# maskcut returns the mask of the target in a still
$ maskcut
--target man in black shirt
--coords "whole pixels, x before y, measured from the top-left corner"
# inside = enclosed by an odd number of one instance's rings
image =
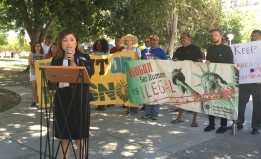
[[[207,49],[206,63],[209,64],[211,63],[209,62],[218,63],[226,63],[233,64],[233,55],[232,51],[230,47],[225,45],[222,43],[221,43],[223,35],[223,34],[222,30],[218,29],[214,29],[211,31],[212,35],[212,43],[214,44]],[[209,124],[204,130],[206,133],[215,129],[215,116],[209,115]],[[223,133],[227,131],[227,127],[226,129],[227,123],[227,119],[225,118],[221,118],[221,122],[220,123],[221,127],[215,132],[218,133]]]
[[[173,60],[176,61],[190,60],[196,62],[202,62],[202,53],[200,49],[200,48],[193,44],[191,44],[191,38],[190,34],[184,33],[182,33],[180,37],[180,39],[182,46],[176,49],[175,53],[173,57]]]
[[[177,48],[177,49],[173,57],[173,61],[177,61],[190,60],[194,62],[202,62],[202,53],[200,49],[200,48],[195,45],[191,44],[191,38],[190,34],[186,33],[182,33],[180,37],[180,41],[182,45],[181,47]],[[178,109],[178,117],[170,122],[174,124],[176,123],[179,123],[184,121],[182,117],[183,115],[183,109],[179,108]],[[197,112],[193,112],[193,118],[191,126],[194,127],[198,127],[197,118]]]

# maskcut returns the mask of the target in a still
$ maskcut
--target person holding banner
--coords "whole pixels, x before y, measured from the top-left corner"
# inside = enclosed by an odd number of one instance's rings
[[[145,46],[146,48],[141,51],[141,55],[144,55],[144,57],[146,53],[149,53],[150,47],[150,40],[151,39],[147,38],[145,40]],[[144,103],[141,109],[141,110],[145,110],[145,105]]]
[[[133,34],[129,34],[125,35],[125,36],[121,38],[120,42],[125,45],[126,45],[126,49],[125,47],[121,52],[128,52],[135,53],[137,59],[140,59],[141,57],[141,53],[140,49],[134,46],[134,45],[138,43],[138,39],[137,37],[132,35]],[[128,114],[133,115],[137,113],[138,111],[138,107],[129,107],[124,105],[121,107],[128,107],[126,111],[124,111],[124,114]]]
[[[132,35],[133,34],[129,34],[125,35],[125,36],[121,38],[120,42],[125,45],[127,46],[120,52],[132,52],[132,53],[134,52],[138,60],[139,59],[141,58],[141,53],[140,49],[134,46],[134,45],[138,43],[138,39],[137,37]]]
[[[150,45],[151,47],[148,53],[142,54],[141,59],[144,60],[150,60],[154,59],[154,60],[158,59],[167,60],[166,52],[162,49],[158,47],[159,42],[159,38],[158,36],[154,34],[149,37],[150,41]],[[151,105],[145,104],[145,108],[146,114],[142,116],[142,119],[147,119],[151,118],[152,120],[156,120],[158,119],[158,115],[160,111],[160,104],[153,104]]]
[[[111,48],[110,50],[110,54],[117,53],[117,52],[121,52],[124,48],[125,47],[121,46],[121,42],[120,41],[121,37],[116,37],[115,40],[115,47]]]
[[[203,61],[202,57],[202,53],[200,49],[200,48],[195,45],[191,44],[191,38],[190,34],[186,33],[182,33],[180,36],[180,41],[182,45],[181,47],[177,48],[177,49],[173,57],[173,61],[177,61],[190,60],[194,62],[201,62]],[[183,117],[182,119],[183,113],[183,109],[179,108],[178,109],[178,117],[170,122],[174,124],[177,123],[184,122]],[[197,118],[197,112],[193,112],[193,118],[191,126],[194,127],[198,127]]]
[[[247,84],[239,84],[239,97],[238,114],[237,129],[243,129],[243,124],[245,120],[244,113],[245,115],[246,104],[248,103],[250,96],[251,95],[252,95],[253,109],[251,126],[252,128],[252,134],[258,134],[261,127],[261,120],[260,122],[261,114],[261,101],[260,97],[261,93],[260,94],[261,88],[260,84],[256,83],[249,83]],[[251,35],[251,41],[257,41],[261,40],[261,31],[259,30],[254,30]],[[232,129],[232,126],[230,126],[226,128],[228,129]],[[252,62],[250,61],[244,61],[247,62]]]
[[[122,51],[124,48],[125,47],[121,46],[121,42],[120,41],[121,37],[116,37],[115,40],[115,47],[111,48],[109,52],[110,52],[110,54],[118,53]],[[116,106],[113,104],[109,104],[109,105],[106,106],[108,107]]]
[[[225,45],[222,43],[223,31],[220,29],[216,28],[216,29],[211,30],[212,38],[212,43],[214,44],[207,49],[206,64],[210,64],[210,62],[217,63],[224,63],[233,64],[233,54],[231,49],[229,46]],[[209,124],[204,130],[206,133],[215,129],[215,116],[211,115],[209,115]],[[226,129],[227,123],[227,119],[221,117],[221,121],[220,123],[221,127],[215,132],[218,133],[223,133],[227,131],[227,127]]]
[[[72,140],[75,140],[78,152],[79,159],[85,154],[85,150],[88,145],[84,143],[89,134],[89,127],[86,128],[86,123],[89,122],[87,114],[85,113],[88,106],[90,106],[90,101],[86,101],[86,103],[81,101],[81,84],[59,83],[58,82],[56,92],[54,98],[55,109],[54,114],[54,122],[55,132],[54,136],[61,140],[59,147],[60,149],[60,158],[63,159],[63,158],[70,159],[70,146],[72,146]],[[87,54],[83,54],[78,38],[77,34],[73,30],[69,29],[64,29],[59,35],[57,39],[57,49],[56,56],[52,59],[51,64],[53,66],[62,66],[66,67],[79,66],[85,66],[90,77],[93,75],[93,71],[92,66],[90,60],[90,56]],[[87,85],[84,85],[83,91],[85,95],[87,89]],[[79,130],[83,130],[82,135]],[[75,93],[73,91],[76,86]],[[90,100],[90,98],[85,98]],[[71,104],[71,99],[73,101]]]
[[[100,40],[96,40],[93,45],[93,53],[91,54],[96,55],[108,55],[109,53],[108,54],[109,46],[108,41],[105,39],[98,39]],[[94,110],[103,111],[105,110],[105,105],[98,105],[98,107]]]
[[[30,80],[32,84],[32,96],[31,103],[32,101],[31,107],[36,107],[37,89],[36,77],[35,73],[35,69],[34,62],[37,60],[43,59],[44,57],[44,53],[41,43],[37,42],[36,42],[33,47],[33,52],[29,55],[28,60],[28,64],[30,68],[29,75],[30,73]]]

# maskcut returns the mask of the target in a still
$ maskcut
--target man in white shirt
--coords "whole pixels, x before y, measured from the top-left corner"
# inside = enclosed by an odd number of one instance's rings
[[[47,37],[46,35],[44,42],[42,44],[43,49],[44,53],[44,58],[46,55],[47,54],[48,54],[49,49],[52,43],[52,36],[48,35]]]

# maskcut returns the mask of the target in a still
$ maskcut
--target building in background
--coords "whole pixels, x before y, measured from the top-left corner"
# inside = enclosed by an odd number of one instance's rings
[[[258,15],[258,19],[260,19],[261,21],[261,0],[222,0],[222,3],[224,7],[232,9],[236,9],[243,10],[247,12],[251,10],[256,14],[254,15]]]

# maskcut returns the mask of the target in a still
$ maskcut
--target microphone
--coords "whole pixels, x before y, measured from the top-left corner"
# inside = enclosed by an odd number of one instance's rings
[[[72,53],[72,49],[71,48],[67,48],[67,54],[71,54]],[[69,58],[68,58],[69,60],[71,59]]]
[[[86,58],[83,57],[79,55],[80,56],[77,56],[78,61],[79,59],[79,66],[85,66],[85,62],[87,62]]]

